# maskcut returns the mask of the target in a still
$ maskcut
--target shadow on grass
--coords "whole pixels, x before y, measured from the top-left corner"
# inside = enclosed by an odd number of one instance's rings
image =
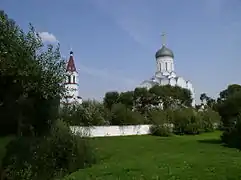
[[[224,147],[235,149],[241,150],[241,148],[238,147],[234,144],[226,144],[221,141],[221,139],[208,139],[204,140],[198,140],[199,143],[210,144],[217,144]]]
[[[223,145],[222,141],[220,140],[222,139],[206,139],[204,140],[198,140],[199,143],[212,144],[218,144]]]

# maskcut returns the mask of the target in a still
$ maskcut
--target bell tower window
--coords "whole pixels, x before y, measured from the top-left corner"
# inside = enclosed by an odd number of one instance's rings
[[[71,77],[72,76],[68,75],[68,83],[71,83]]]
[[[167,61],[165,64],[166,70],[167,72],[168,65]]]
[[[75,76],[73,76],[73,82],[75,85]]]

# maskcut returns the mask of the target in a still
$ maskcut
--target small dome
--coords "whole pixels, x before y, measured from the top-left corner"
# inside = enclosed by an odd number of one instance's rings
[[[174,58],[174,54],[173,54],[172,50],[171,50],[165,46],[163,44],[162,48],[157,51],[155,57],[157,57],[155,58],[168,56]]]

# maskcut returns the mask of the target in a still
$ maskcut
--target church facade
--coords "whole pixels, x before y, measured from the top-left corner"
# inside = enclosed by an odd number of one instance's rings
[[[139,87],[143,87],[149,89],[155,85],[166,85],[177,86],[190,90],[192,97],[193,101],[192,102],[192,106],[195,106],[195,94],[194,89],[192,83],[188,80],[186,80],[182,77],[177,75],[174,69],[174,55],[173,51],[166,46],[163,42],[161,49],[158,50],[155,55],[156,61],[156,71],[153,77],[152,77],[148,80],[143,81],[140,85]]]
[[[73,51],[70,51],[70,54],[68,62],[67,60],[66,72],[66,76],[65,87],[67,91],[66,91],[65,95],[62,100],[62,103],[67,104],[71,104],[75,103],[82,104],[82,99],[79,95],[79,85],[78,72],[76,68],[74,60]]]

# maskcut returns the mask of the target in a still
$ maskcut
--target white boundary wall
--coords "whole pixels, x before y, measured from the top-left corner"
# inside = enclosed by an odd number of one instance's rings
[[[70,126],[71,131],[76,134],[80,133],[80,135],[92,137],[98,137],[115,136],[119,136],[138,135],[145,135],[150,134],[150,130],[151,125],[130,125],[126,126],[94,126],[90,127],[80,126]],[[166,124],[166,126],[169,126],[172,130],[174,126],[173,124],[172,124]],[[215,129],[218,128],[218,124],[216,123],[214,123],[214,127]]]
[[[119,136],[138,135],[145,135],[150,134],[150,133],[149,129],[151,125],[131,125],[127,126],[94,126],[90,127],[76,126],[71,126],[70,128],[72,132],[77,134],[79,133],[82,135],[92,137],[98,137],[115,136]]]

